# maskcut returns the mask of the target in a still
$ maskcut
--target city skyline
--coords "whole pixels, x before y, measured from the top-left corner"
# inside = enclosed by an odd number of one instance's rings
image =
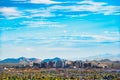
[[[57,57],[64,58],[87,57],[96,55],[109,53],[110,54],[119,54],[120,52],[120,37],[119,39],[120,33],[120,26],[119,22],[120,10],[120,4],[118,0],[86,0],[54,0],[0,0],[0,54],[0,59],[4,59],[10,57],[14,57],[16,58],[21,56],[41,58],[41,59]]]

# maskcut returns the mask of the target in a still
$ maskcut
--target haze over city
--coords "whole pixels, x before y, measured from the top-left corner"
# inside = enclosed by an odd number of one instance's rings
[[[0,0],[0,59],[4,59],[10,57],[15,58],[23,56],[28,57],[34,57],[43,59],[48,58],[58,57],[63,58],[68,58],[66,59],[72,58],[85,57],[108,53],[111,54],[119,54],[120,52],[120,26],[119,22],[120,14],[120,5],[119,0],[65,0],[14,0]]]

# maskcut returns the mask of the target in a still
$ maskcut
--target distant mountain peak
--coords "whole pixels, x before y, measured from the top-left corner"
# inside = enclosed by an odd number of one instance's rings
[[[120,54],[116,54],[104,53],[106,54],[101,54],[93,56],[91,56],[83,58],[83,59],[94,60],[102,60],[106,59],[107,61],[107,59],[112,60],[120,60],[120,55],[119,57]]]
[[[22,57],[24,56],[17,58],[19,59],[25,59],[27,57]]]
[[[61,61],[61,58],[56,57],[51,60],[54,62]]]
[[[18,58],[8,58],[0,61],[0,63],[30,63],[31,61],[34,62],[40,62],[41,60],[36,59],[38,58],[28,58],[24,57],[20,57]]]
[[[48,61],[56,62],[62,60],[61,58],[57,57],[50,59],[45,59],[41,62],[50,62]]]
[[[53,58],[53,60],[60,60],[62,59],[58,57],[54,57],[56,58]]]
[[[28,58],[24,57],[20,57],[18,58],[7,58],[3,60],[0,60],[0,63],[28,63],[33,62],[37,63],[44,62],[51,62],[49,61],[55,62],[65,60],[63,59],[62,59],[58,57],[57,57],[50,59],[46,59],[42,60],[37,58]],[[102,54],[88,57],[82,58],[77,59],[79,58],[75,58],[75,59],[80,60],[96,60],[107,61],[116,60],[120,60],[120,54],[113,54],[105,53],[107,54]]]

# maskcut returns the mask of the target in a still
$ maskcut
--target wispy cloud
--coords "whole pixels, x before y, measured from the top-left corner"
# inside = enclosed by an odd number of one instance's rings
[[[53,17],[56,15],[52,13],[51,12],[49,9],[37,8],[39,9],[31,9],[23,10],[24,14],[26,17],[27,18],[33,18],[37,17],[41,18],[42,16],[42,18]],[[28,14],[30,15],[26,15],[26,13]]]
[[[89,43],[89,42],[92,43],[90,42],[94,43],[98,43],[101,42],[99,43],[104,42],[115,42],[119,41],[119,40],[118,36],[120,35],[116,35],[115,37],[113,36],[103,35],[105,36],[101,35],[87,34],[83,34],[79,35],[75,35],[67,36],[62,36],[58,37],[58,40],[65,41],[70,41],[70,43],[72,42],[76,42],[80,43],[78,42]]]
[[[55,53],[55,54],[56,56],[58,52],[62,57],[64,56],[68,56],[68,54],[67,53],[72,53],[69,56],[73,56],[75,52],[77,56],[78,55],[84,55],[85,52],[87,56],[90,52],[91,54],[106,53],[116,53],[120,52],[119,49],[120,40],[119,35],[120,37],[119,28],[119,23],[120,7],[116,1],[98,0],[59,0],[6,0],[0,0],[0,34],[0,44],[3,46],[0,46],[0,50],[2,50],[2,55],[7,56],[10,54],[17,53],[16,56],[21,56],[26,54],[24,53],[32,53],[28,57],[36,55],[38,55],[41,57],[40,53],[42,53],[45,57],[44,52],[48,57],[49,53]],[[61,55],[61,53],[66,53],[63,55]],[[35,53],[37,54],[32,54]]]
[[[33,28],[38,27],[51,27],[62,28],[68,25],[61,24],[57,22],[44,21],[24,21],[20,24],[23,25],[25,25],[30,28],[31,27],[35,27]]]
[[[105,5],[108,3],[102,2],[93,2],[93,0],[84,0],[80,2],[76,2],[79,4],[84,5],[85,4],[98,6]]]
[[[28,9],[18,10],[18,8],[16,7],[0,7],[0,12],[2,15],[3,16],[7,19],[12,19],[10,20],[14,19],[25,18],[23,19],[36,18],[40,18],[38,19],[42,18],[45,18],[57,16],[55,14],[51,13],[51,11],[47,9],[37,8],[39,9]],[[2,17],[2,19],[3,19],[3,18]]]
[[[55,4],[51,6],[46,6],[45,8],[39,7],[36,9],[32,8],[34,9],[25,8],[22,10],[17,7],[0,7],[0,12],[2,15],[3,16],[7,18],[8,19],[24,18],[26,19],[29,18],[44,18],[55,17],[59,16],[63,17],[61,16],[72,17],[81,17],[88,16],[92,14],[96,14],[111,15],[119,15],[120,13],[120,6],[118,6],[108,5],[107,3],[103,2],[95,2],[90,0],[86,0],[84,1],[76,2],[75,4],[71,5],[63,5],[62,3],[57,5]],[[39,3],[48,4],[59,3],[59,2],[48,0],[32,0],[29,2],[34,3]],[[59,13],[59,11],[62,11],[62,13]],[[86,11],[88,13],[83,13]],[[71,13],[73,14],[70,14]]]
[[[75,5],[71,5],[67,6],[63,5],[64,6],[60,5],[56,5],[51,7],[50,9],[54,10],[52,11],[57,10],[63,10],[68,12],[73,11],[73,12],[78,11],[82,11],[80,12],[85,11],[92,12],[93,14],[97,14],[112,15],[116,15],[117,13],[117,16],[119,12],[120,14],[120,6],[116,6],[108,5],[107,3],[101,2],[94,2],[90,0],[85,0],[87,1],[83,1],[79,2]]]
[[[21,12],[16,9],[18,8],[12,7],[0,7],[0,13],[4,16],[9,19],[12,19],[17,18],[21,16]]]
[[[38,4],[57,4],[62,2],[58,2],[50,0],[30,0],[31,3]]]
[[[70,35],[66,36],[68,35],[64,36],[51,36],[53,35],[49,36],[51,35],[45,36],[40,36],[42,35],[31,37],[33,38],[28,37],[30,38],[22,37],[16,37],[16,39],[14,38],[8,39],[5,37],[1,39],[1,41],[4,45],[6,43],[9,44],[20,45],[24,45],[44,47],[49,47],[47,48],[52,47],[59,47],[72,48],[87,47],[100,45],[105,44],[107,45],[111,43],[112,44],[118,44],[119,40],[118,35],[116,37],[104,35],[105,36],[101,35],[96,35],[90,34],[92,35],[88,34],[89,35],[85,34],[80,34],[82,35],[74,35],[68,36]]]
[[[54,17],[55,15],[56,14],[52,14],[49,10],[41,9],[33,9],[31,10],[27,9],[23,10],[25,9],[21,10],[17,10],[19,9],[16,7],[0,7],[0,12],[2,15],[3,16],[7,19],[11,19],[22,18],[27,18],[25,19],[30,18],[40,17],[38,18],[44,17],[42,18],[50,17]],[[3,19],[3,18],[2,17],[2,19]]]

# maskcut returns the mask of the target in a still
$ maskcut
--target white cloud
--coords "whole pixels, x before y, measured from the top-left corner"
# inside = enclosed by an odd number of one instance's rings
[[[29,2],[36,4],[57,4],[61,2],[58,2],[50,0],[32,0]]]
[[[29,9],[23,10],[24,14],[25,15],[22,17],[28,18],[32,18],[36,17],[40,18],[43,17],[41,18],[54,17],[56,15],[52,13],[51,12],[49,9],[38,8],[40,9]],[[30,15],[26,15],[25,13],[29,14]]]
[[[115,14],[113,15],[118,15],[119,12],[120,14],[120,6],[104,6],[99,10],[102,11],[97,13],[103,13],[105,15],[110,15]]]
[[[15,7],[1,7],[0,9],[0,13],[8,19],[23,18],[32,18],[36,17],[38,18],[40,17],[45,18],[59,16],[63,17],[61,16],[64,15],[70,17],[82,17],[90,15],[92,13],[94,14],[112,15],[120,15],[120,6],[116,6],[108,5],[107,3],[103,2],[94,2],[91,0],[86,0],[84,1],[78,2],[74,5],[64,6],[66,5],[54,5],[50,7],[44,8],[34,9],[28,10],[30,9],[19,10]],[[64,12],[74,12],[72,13],[79,11],[86,11],[91,12],[91,13],[81,14],[79,13],[75,15],[63,14],[57,14],[56,12],[60,10],[62,10]],[[59,2],[48,0],[31,0],[31,3],[41,3],[46,4],[61,3]]]
[[[82,5],[85,4],[93,5],[97,6],[106,5],[108,3],[102,2],[94,2],[91,0],[87,0],[83,1],[77,3]]]
[[[39,12],[32,15],[30,16],[33,17],[53,17],[55,15],[49,12],[51,11],[43,11],[45,12],[40,12],[39,14]]]
[[[56,15],[52,13],[51,12],[49,9],[40,9],[42,8],[36,9],[31,9],[19,10],[15,7],[1,7],[0,9],[0,13],[5,17],[8,19],[12,19],[21,18],[29,18],[40,17],[38,18],[44,17],[42,18],[52,17]]]
[[[109,36],[112,36],[117,37],[115,36],[119,37],[120,36],[120,32],[118,31],[112,31],[114,32],[110,31],[104,31],[103,33]]]
[[[14,7],[1,7],[0,9],[0,13],[2,13],[2,15],[9,19],[13,19],[21,16],[21,12],[19,11]]]
[[[29,27],[57,27],[62,28],[60,27],[65,27],[66,25],[61,24],[57,22],[44,21],[24,21],[20,24],[25,25],[27,25]]]
[[[107,3],[101,2],[95,2],[87,0],[88,1],[83,1],[76,3],[79,5],[73,5],[67,6],[57,5],[50,7],[51,11],[57,10],[55,11],[59,10],[63,10],[67,12],[73,11],[71,12],[76,11],[87,11],[91,12],[95,14],[99,14],[110,15],[119,15],[120,11],[120,6],[116,6],[108,5]]]
[[[118,41],[119,39],[118,35],[114,37],[114,36],[109,35],[109,36],[105,34],[103,35],[105,36],[101,35],[93,35],[87,34],[89,35],[85,34],[80,35],[83,37],[90,37],[95,39],[91,41],[94,42],[105,42],[103,41],[107,42],[105,41],[110,42]]]

